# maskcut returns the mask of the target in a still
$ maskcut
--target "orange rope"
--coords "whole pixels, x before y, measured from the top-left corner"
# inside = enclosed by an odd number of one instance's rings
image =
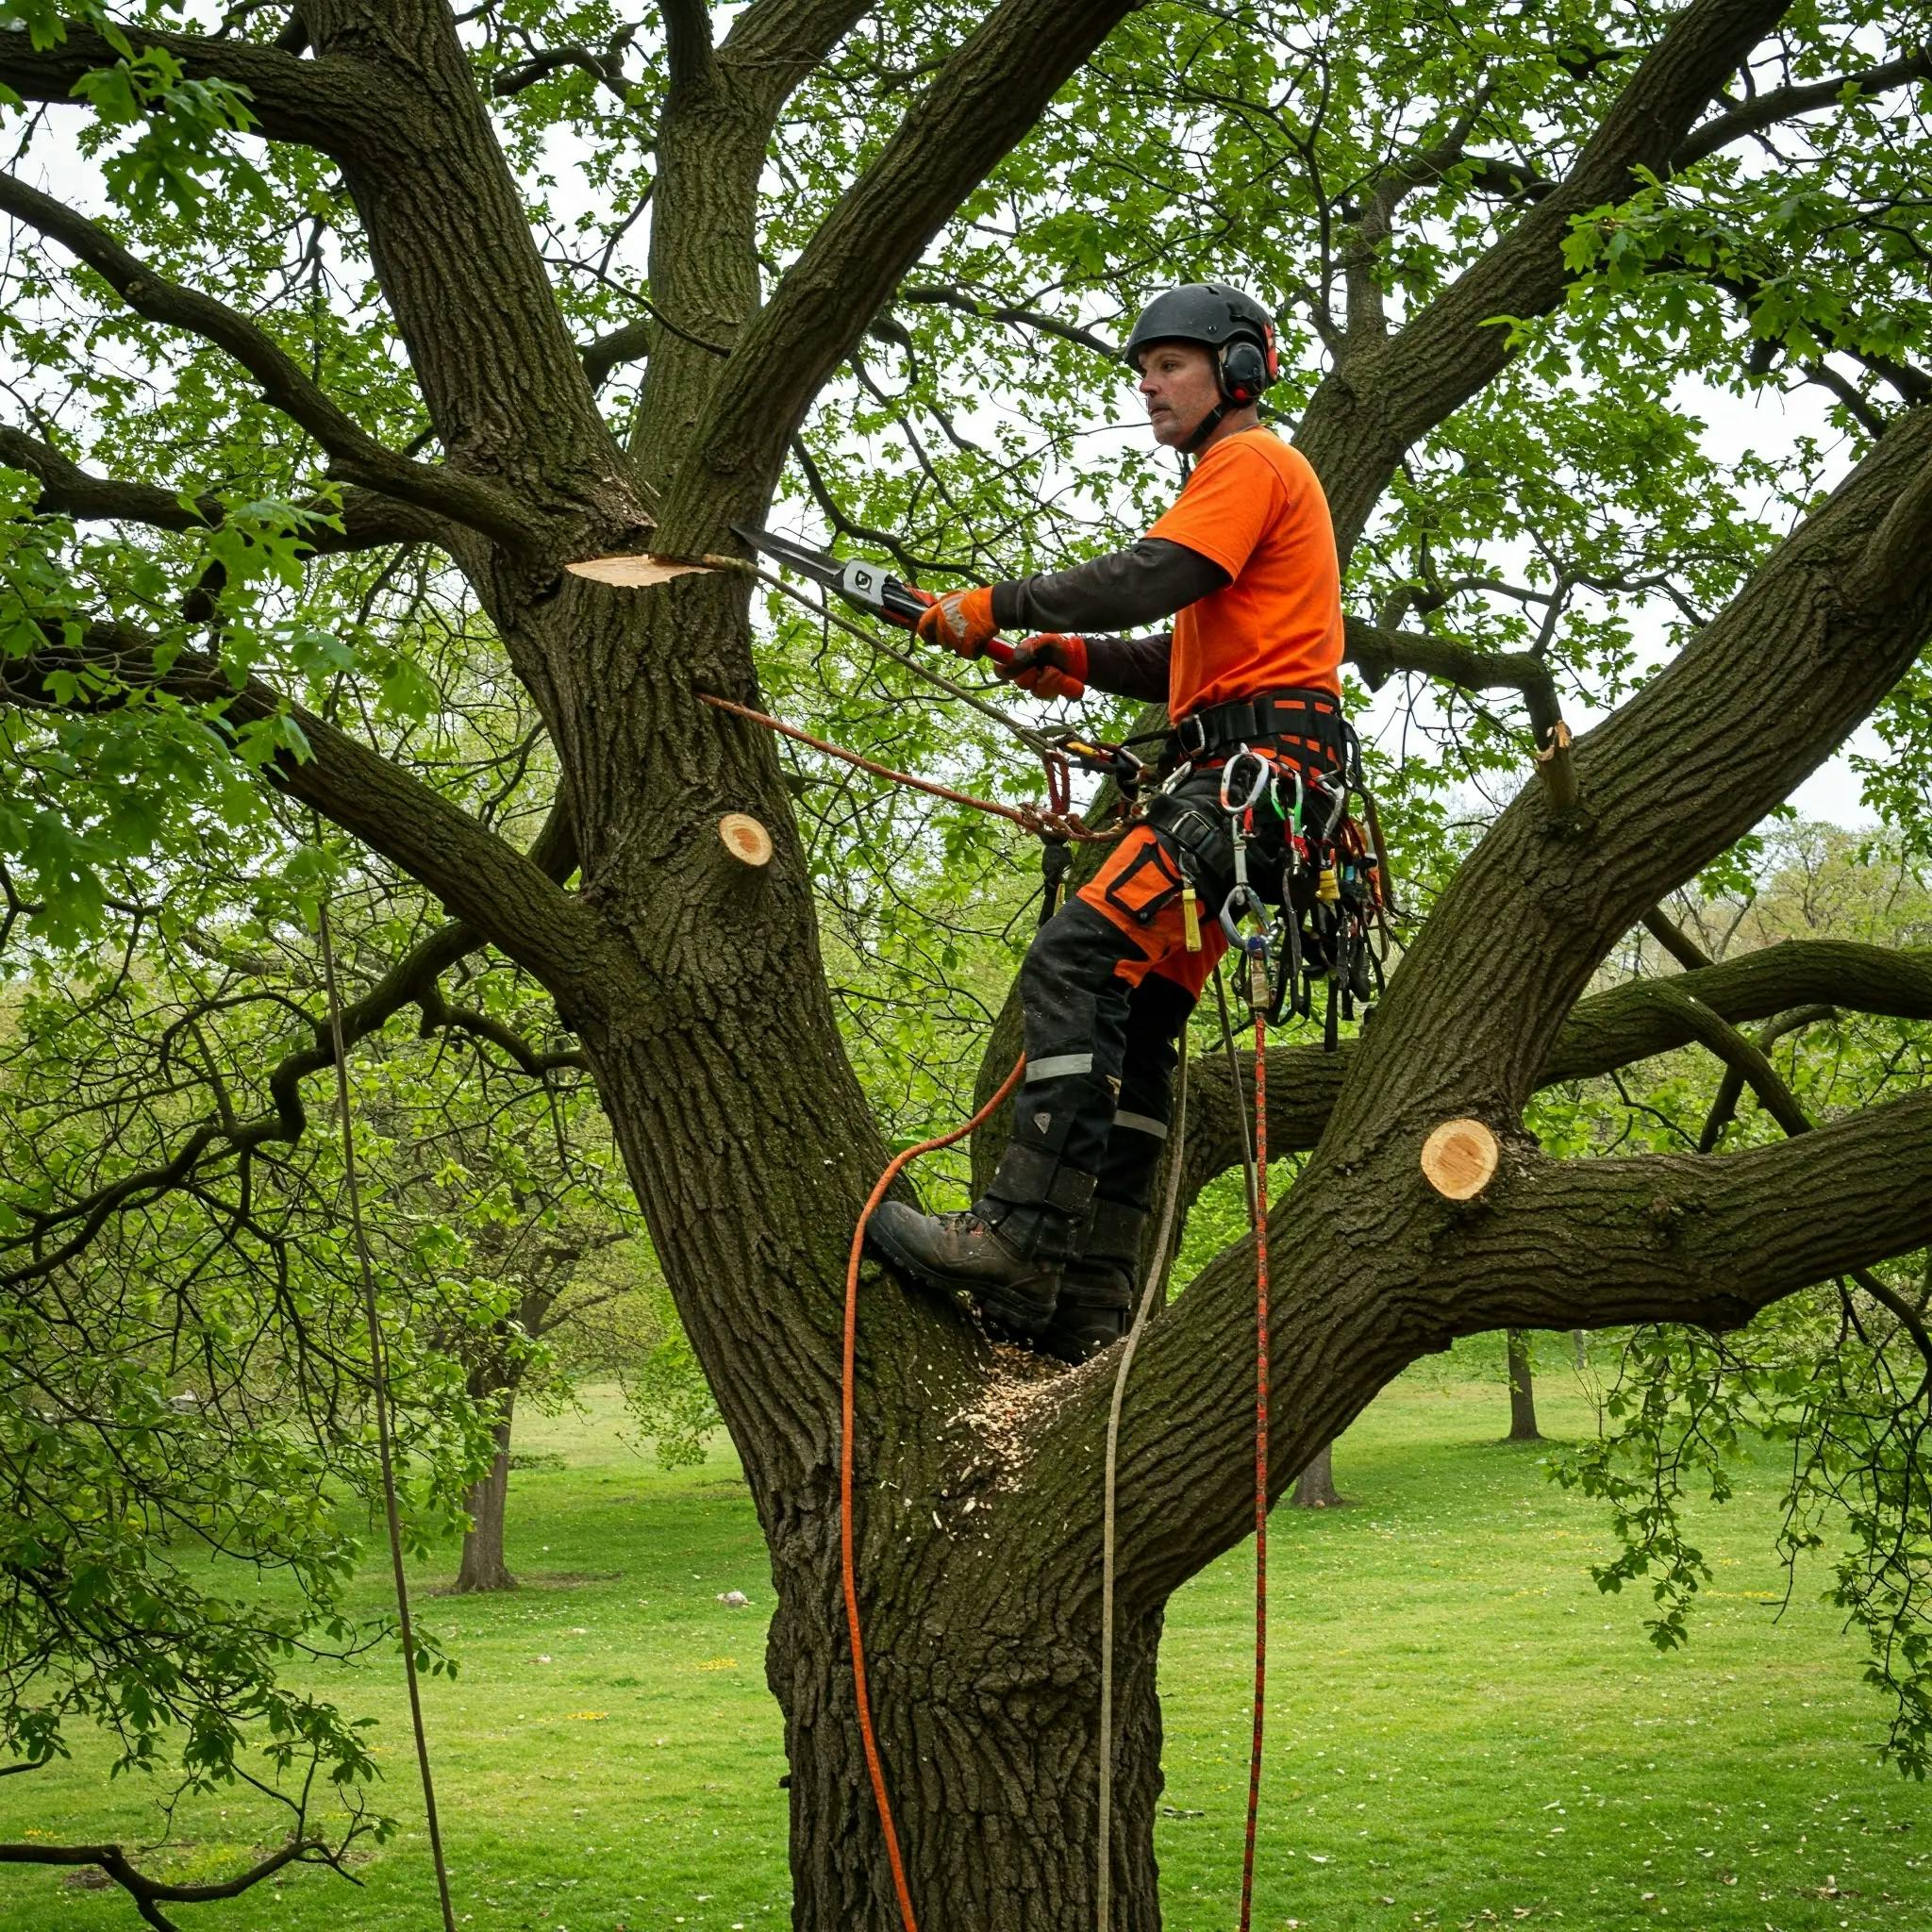
[[[1256,1557],[1256,1651],[1251,1757],[1240,1920],[1241,1932],[1249,1932],[1264,1733],[1267,1622],[1267,1536],[1270,1444],[1269,1406],[1270,1381],[1265,1036],[1265,1015],[1258,1007],[1256,1011],[1255,1187],[1253,1200],[1257,1252],[1257,1370],[1255,1489]]]
[[[857,1710],[864,1756],[883,1833],[905,1932],[919,1932],[872,1719],[858,1596],[855,1561],[854,1453],[855,1373],[858,1280],[865,1233],[871,1217],[897,1174],[922,1155],[955,1144],[980,1126],[1013,1091],[1024,1072],[1024,1054],[997,1091],[969,1121],[952,1132],[908,1148],[892,1158],[867,1198],[855,1229],[846,1274],[842,1344],[840,1466],[841,1576],[853,1666]]]

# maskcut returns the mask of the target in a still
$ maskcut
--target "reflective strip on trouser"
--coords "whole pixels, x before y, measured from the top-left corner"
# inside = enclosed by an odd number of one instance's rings
[[[1013,1103],[1012,1138],[1098,1177],[1100,1197],[1143,1204],[1159,1158],[1170,1108],[1169,1092],[1178,1036],[1194,1003],[1194,991],[1161,974],[1150,974],[1125,933],[1076,896],[1037,933],[1019,975],[1029,1074]],[[1117,1107],[1130,1118],[1113,1132]]]
[[[1093,1071],[1094,1056],[1091,1052],[1047,1056],[1037,1061],[1029,1059],[1025,1075],[1025,1084],[1058,1078],[1071,1074],[1090,1074]]]
[[[1146,1121],[1166,1124],[1175,1042],[1211,968],[1227,945],[1217,917],[1229,879],[1204,876],[1198,881],[1201,950],[1186,951],[1181,861],[1164,840],[1143,824],[1123,838],[1094,878],[1037,931],[1019,976],[1028,1074],[1013,1104],[1012,1140],[1096,1180],[1095,1199],[1144,1207],[1162,1148],[1159,1137],[1143,1130],[1112,1131],[1117,1108]],[[1266,809],[1257,814],[1252,853],[1257,880],[1278,872],[1283,828],[1279,818]],[[1219,774],[1209,771],[1193,777],[1174,796],[1203,810],[1218,811]]]

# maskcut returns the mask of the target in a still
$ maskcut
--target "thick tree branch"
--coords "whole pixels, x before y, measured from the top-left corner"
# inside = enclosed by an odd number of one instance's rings
[[[716,71],[708,0],[658,0],[664,28],[670,87],[674,96],[701,92],[709,86]]]
[[[331,474],[425,508],[514,546],[527,540],[533,523],[512,495],[485,481],[448,468],[418,464],[379,443],[320,390],[256,324],[213,297],[158,276],[92,221],[9,175],[0,174],[0,212],[9,213],[61,244],[100,275],[135,312],[152,321],[196,334],[227,353],[256,379],[266,400],[310,434],[330,458]]]
[[[219,525],[225,512],[218,497],[201,495],[184,507],[179,491],[106,477],[83,469],[51,445],[8,426],[0,425],[0,463],[33,474],[42,485],[36,508],[42,514],[69,516],[78,521],[125,521],[174,531]],[[351,488],[341,493],[340,530],[317,525],[304,534],[304,544],[319,556],[424,541],[448,547],[449,523],[432,511],[375,491]],[[330,507],[317,500],[307,507],[324,512]]]
[[[758,92],[762,114],[773,115],[796,86],[813,72],[855,24],[869,10],[870,0],[755,0],[740,13],[718,57]]]
[[[216,40],[125,24],[124,29],[137,49],[159,46],[179,62],[188,80],[213,80],[246,89],[256,129],[267,138],[309,146],[332,156],[391,154],[407,101],[379,68],[340,55],[305,59],[283,48],[238,39]],[[120,57],[93,28],[70,21],[62,40],[51,48],[36,49],[28,29],[0,28],[0,81],[28,100],[73,105],[75,88],[89,73],[120,65]]]
[[[1458,641],[1415,632],[1391,630],[1351,616],[1345,620],[1346,655],[1374,691],[1398,672],[1424,675],[1474,691],[1510,688],[1524,694],[1533,731],[1541,744],[1558,719],[1560,709],[1553,678],[1544,660],[1529,653],[1485,652]]]
[[[220,705],[227,722],[243,724],[286,715],[301,729],[312,755],[304,760],[279,755],[264,774],[286,794],[304,802],[398,866],[552,991],[572,1024],[591,1022],[636,979],[636,963],[575,898],[564,892],[531,860],[408,772],[254,678],[236,691],[214,659],[183,651],[157,671],[154,641],[126,625],[90,625],[77,651],[51,643],[42,651],[0,663],[0,701],[31,709],[58,708],[46,681],[59,672],[107,673],[116,687],[153,688],[187,702]]]
[[[1932,408],[1904,417],[1711,624],[1631,701],[1575,747],[1582,812],[1556,819],[1534,791],[1519,796],[1457,876],[1391,983],[1363,1053],[1377,1074],[1351,1083],[1351,1110],[1365,1123],[1382,1104],[1512,1120],[1538,1076],[1573,1006],[1616,936],[1756,824],[1840,742],[1914,660],[1932,628],[1932,581],[1910,562],[1932,540]],[[1397,1076],[1420,1054],[1430,1071],[1420,1082]]]
[[[833,208],[763,308],[752,318],[709,393],[691,446],[701,454],[682,466],[663,509],[664,541],[674,549],[688,536],[705,537],[732,516],[757,513],[782,464],[789,441],[824,381],[852,349],[914,258],[964,196],[1033,125],[1058,87],[1133,8],[1133,0],[1005,0],[960,46],[881,152]]]
[[[1668,982],[1706,1010],[1731,1024],[1768,1019],[1854,1012],[1912,1020],[1932,1020],[1932,950],[1893,950],[1846,941],[1797,939],[1705,965]],[[1574,1008],[1536,1080],[1540,1090],[1596,1077],[1690,1044],[1697,1038],[1680,1008],[1655,996],[1657,980],[1632,980],[1590,996]],[[1268,1059],[1270,1147],[1283,1153],[1306,1151],[1318,1144],[1359,1048],[1345,1041],[1336,1054],[1301,1046],[1273,1049]],[[1206,1056],[1189,1073],[1196,1100],[1191,1106],[1184,1199],[1242,1160],[1235,1094],[1223,1060]],[[1240,1058],[1239,1091],[1250,1091],[1251,1056]]]
[[[1507,1196],[1471,1227],[1465,1265],[1475,1289],[1457,1332],[1507,1324],[1561,1327],[1663,1321],[1732,1328],[1789,1293],[1932,1243],[1932,1094],[1918,1094],[1763,1148],[1724,1156],[1663,1156],[1529,1164],[1511,1177]],[[1550,1271],[1545,1280],[1532,1283],[1533,1255]]]
[[[585,345],[581,353],[583,367],[592,389],[597,390],[618,367],[648,358],[659,324],[653,318],[641,318],[613,328]]]
[[[1670,163],[1674,172],[1681,172],[1727,145],[1790,119],[1841,105],[1848,87],[1867,100],[1932,75],[1932,46],[1907,56],[1820,81],[1777,88],[1727,107],[1724,111],[1693,131],[1674,151]]]

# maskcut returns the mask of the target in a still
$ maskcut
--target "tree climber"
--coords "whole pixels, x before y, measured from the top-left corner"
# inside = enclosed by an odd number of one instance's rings
[[[924,1287],[968,1292],[991,1327],[1077,1363],[1123,1334],[1133,1300],[1139,1246],[1168,1124],[1176,1041],[1227,939],[1216,918],[1236,874],[1223,770],[1243,746],[1264,754],[1288,785],[1337,776],[1343,759],[1339,672],[1344,638],[1335,542],[1325,499],[1308,461],[1259,423],[1257,401],[1279,371],[1269,314],[1240,291],[1208,282],[1172,289],[1146,307],[1124,347],[1157,441],[1196,460],[1176,502],[1133,547],[1071,569],[943,595],[918,624],[920,636],[974,658],[1002,628],[1038,631],[1016,648],[1009,675],[1037,696],[1061,696],[1067,675],[1111,692],[1167,705],[1173,724],[1161,768],[1175,774],[1095,875],[1037,934],[1019,974],[1027,1070],[1013,1105],[1011,1138],[986,1192],[968,1211],[933,1216],[889,1200],[874,1213],[868,1238],[890,1263]],[[1264,896],[1279,904],[1287,827],[1279,814],[1259,812],[1248,856],[1250,876]],[[1173,632],[1135,639],[1086,634],[1173,616]]]

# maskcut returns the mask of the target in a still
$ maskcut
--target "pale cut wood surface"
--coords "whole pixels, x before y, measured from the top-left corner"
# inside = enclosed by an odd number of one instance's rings
[[[1440,1193],[1452,1200],[1468,1200],[1480,1193],[1496,1173],[1501,1150],[1493,1132],[1481,1122],[1471,1119],[1456,1119],[1443,1123],[1434,1129],[1424,1143],[1421,1158],[1422,1169],[1430,1185]]]

